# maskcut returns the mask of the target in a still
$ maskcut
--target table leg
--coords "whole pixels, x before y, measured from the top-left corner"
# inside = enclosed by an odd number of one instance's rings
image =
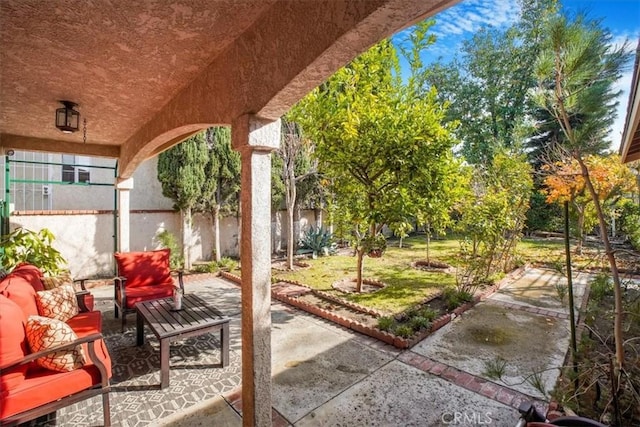
[[[144,344],[144,320],[142,316],[139,312],[136,311],[136,342],[137,346],[140,346]]]
[[[160,340],[160,360],[161,364],[160,373],[161,383],[160,385],[161,389],[166,388],[169,384],[169,369],[170,347],[170,340],[167,338]]]
[[[222,325],[220,336],[221,346],[221,360],[223,368],[229,366],[229,322],[227,322]]]

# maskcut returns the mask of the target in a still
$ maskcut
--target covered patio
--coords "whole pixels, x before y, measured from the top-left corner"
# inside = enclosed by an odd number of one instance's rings
[[[509,378],[509,385],[489,380],[483,375],[483,360],[490,360],[497,350],[491,345],[479,346],[471,340],[449,338],[469,333],[488,320],[494,326],[497,318],[507,316],[514,330],[524,331],[508,345],[522,368],[550,362],[561,363],[568,348],[567,309],[551,298],[560,275],[551,271],[533,269],[514,280],[505,281],[505,288],[409,350],[400,350],[386,343],[276,301],[271,304],[272,426],[353,426],[438,426],[450,424],[471,425],[514,426],[518,415],[517,408],[522,401],[535,401],[540,398],[538,392],[516,375]],[[185,286],[189,293],[196,293],[231,319],[231,350],[229,367],[220,367],[220,344],[217,334],[208,334],[178,341],[171,345],[171,370],[169,387],[160,388],[159,342],[147,328],[144,346],[136,346],[136,329],[132,324],[122,333],[118,319],[113,318],[112,288],[108,285],[91,288],[98,308],[103,314],[103,333],[113,356],[111,403],[112,424],[124,427],[144,427],[240,426],[243,422],[244,401],[241,394],[241,336],[240,288],[235,282],[210,274],[185,276]],[[102,422],[100,398],[95,397],[58,410],[55,425],[95,426]],[[539,348],[537,343],[552,336],[561,345]],[[542,292],[547,309],[538,314],[534,307]],[[575,278],[579,289],[584,291],[587,274]],[[549,388],[555,384],[554,372],[548,372],[545,381]],[[546,328],[535,327],[541,322],[547,324]],[[580,290],[575,296],[580,299],[584,294]],[[532,347],[537,349],[533,358]]]
[[[1,62],[0,155],[12,150],[39,151],[114,158],[118,161],[117,181],[119,218],[118,231],[119,251],[128,251],[130,190],[135,186],[131,177],[139,164],[199,131],[214,125],[230,125],[234,144],[242,159],[242,314],[241,318],[243,425],[271,425],[272,394],[271,390],[270,217],[270,153],[278,147],[280,138],[280,117],[298,100],[358,54],[382,38],[451,6],[457,0],[335,0],[157,1],[123,2],[64,0],[45,4],[37,0],[4,0],[0,5]],[[65,134],[55,127],[55,111],[63,100],[74,102],[80,115],[79,132]]]

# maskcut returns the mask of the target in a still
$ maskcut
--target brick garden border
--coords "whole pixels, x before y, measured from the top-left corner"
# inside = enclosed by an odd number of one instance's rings
[[[483,301],[508,283],[522,276],[527,268],[526,265],[516,269],[496,283],[475,296],[473,301],[462,305],[452,311],[441,316],[433,321],[430,328],[419,332],[408,338],[404,338],[377,328],[365,325],[360,322],[339,315],[310,303],[300,300],[297,296],[307,293],[311,293],[319,297],[344,306],[355,311],[375,317],[382,317],[381,312],[350,302],[346,301],[322,291],[316,290],[307,285],[292,280],[282,279],[277,282],[287,283],[304,288],[309,291],[295,296],[290,296],[272,289],[272,297],[277,300],[300,309],[304,311],[347,328],[374,338],[400,349],[407,349],[412,347],[434,332],[446,325],[454,319],[473,307],[479,302]],[[219,275],[240,285],[241,277],[225,271],[220,271]],[[424,300],[422,304],[426,303],[442,295],[437,293]]]

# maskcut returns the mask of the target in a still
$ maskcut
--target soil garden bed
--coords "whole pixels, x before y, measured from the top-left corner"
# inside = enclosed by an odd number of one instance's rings
[[[352,303],[330,294],[316,290],[299,283],[284,281],[280,281],[273,284],[272,289],[272,296],[278,300],[348,328],[372,337],[401,349],[410,348],[429,335],[442,327],[471,307],[485,295],[478,295],[476,299],[453,309],[449,308],[442,294],[438,293],[433,295],[418,305],[407,311],[388,318],[377,311]],[[495,291],[496,287],[490,290]]]
[[[356,292],[357,279],[343,279],[332,284],[332,288],[345,293],[352,293]],[[369,293],[374,292],[387,286],[382,282],[372,279],[363,279],[361,293]]]
[[[417,260],[410,264],[412,268],[425,271],[432,272],[440,272],[452,274],[455,272],[455,268],[446,263],[440,261],[434,260]]]
[[[387,316],[383,313],[342,299],[332,294],[317,290],[298,282],[282,280],[272,284],[272,297],[275,299],[345,327],[372,337],[401,349],[410,348],[466,311],[499,289],[501,285],[505,281],[523,273],[524,268],[520,268],[498,283],[475,295],[472,301],[464,303],[456,308],[452,308],[441,293],[434,294],[409,310],[392,316]],[[221,276],[240,284],[240,277],[227,272],[220,272]]]
[[[279,271],[288,271],[287,260],[282,260],[284,261],[276,261],[272,263],[272,268]],[[294,270],[305,269],[310,267],[310,264],[307,263],[299,260],[294,260],[293,265],[294,266]]]
[[[614,357],[615,347],[613,336],[613,322],[614,302],[612,285],[602,286],[593,281],[590,286],[589,301],[584,317],[584,325],[579,328],[579,340],[577,359],[578,381],[578,391],[574,390],[573,373],[568,367],[559,380],[554,396],[563,407],[569,407],[582,416],[600,421],[609,425],[632,426],[640,426],[640,344],[636,341],[640,334],[640,278],[623,292],[623,303],[626,314],[623,329],[623,338],[626,342],[625,347],[625,374],[620,376],[619,395],[617,406],[618,415],[616,420],[616,405],[612,398],[612,389],[611,362]]]

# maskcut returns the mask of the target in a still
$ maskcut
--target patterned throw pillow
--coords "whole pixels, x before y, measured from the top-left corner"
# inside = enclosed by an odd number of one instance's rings
[[[77,339],[75,332],[64,322],[51,318],[39,316],[30,316],[27,321],[26,328],[26,337],[32,352],[37,352],[53,348],[62,345],[70,343]],[[63,372],[70,371],[82,367],[85,362],[84,353],[80,344],[72,349],[62,351],[58,351],[37,359],[36,362],[38,365],[51,370]]]
[[[72,284],[73,282],[70,274],[67,272],[58,276],[48,277],[41,277],[40,279],[42,283],[45,290],[50,290],[56,288],[65,284]]]
[[[67,284],[50,290],[38,291],[36,301],[38,308],[38,315],[51,318],[65,322],[79,313],[78,303],[73,285]]]

